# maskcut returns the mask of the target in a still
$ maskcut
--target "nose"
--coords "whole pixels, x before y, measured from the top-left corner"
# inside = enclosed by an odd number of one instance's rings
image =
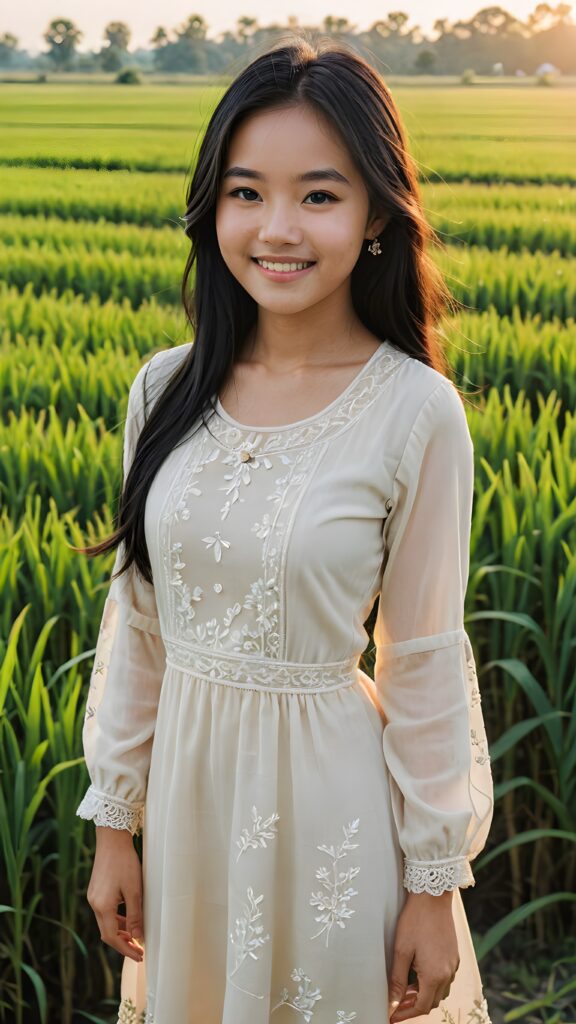
[[[284,243],[298,245],[302,242],[302,232],[295,219],[288,205],[277,204],[273,207],[270,207],[263,216],[261,225],[258,234],[258,241],[279,247]]]

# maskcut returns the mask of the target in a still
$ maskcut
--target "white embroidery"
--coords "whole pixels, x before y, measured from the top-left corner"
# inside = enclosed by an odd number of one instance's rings
[[[277,664],[265,657],[242,657],[231,653],[210,651],[205,647],[197,648],[188,642],[180,643],[167,637],[164,641],[168,661],[177,668],[191,672],[198,677],[222,684],[265,690],[279,690],[287,692],[309,692],[326,691],[352,685],[357,681],[358,661],[355,657],[332,663],[297,663],[283,662]]]
[[[377,397],[389,382],[394,372],[408,356],[389,342],[384,342],[370,366],[326,413],[310,422],[277,431],[265,432],[241,429],[228,423],[216,412],[209,416],[204,428],[192,434],[184,463],[175,474],[161,520],[161,549],[168,590],[174,596],[177,612],[168,616],[175,624],[175,640],[192,639],[215,650],[282,659],[284,651],[284,609],[282,600],[289,534],[298,505],[323,453],[323,443],[349,427]],[[226,493],[226,501],[220,509],[221,521],[228,517],[235,503],[244,501],[241,490],[250,484],[254,472],[264,469],[270,473],[279,462],[286,470],[273,480],[272,492],[263,499],[273,507],[249,528],[262,541],[260,573],[247,592],[227,610],[223,621],[217,620],[207,607],[207,621],[191,623],[196,614],[193,603],[204,596],[203,589],[185,585],[181,572],[185,567],[180,548],[171,530],[191,517],[190,502],[207,490],[199,486],[200,475],[208,465],[218,461],[227,471],[221,475],[222,485],[216,488]],[[216,529],[202,539],[219,563],[232,541],[222,539]],[[253,454],[245,463],[234,447]],[[240,620],[232,632],[229,627],[235,617]]]
[[[349,1024],[357,1018],[357,1013],[354,1011],[348,1013],[342,1010],[338,1010],[337,1013],[336,1024]]]
[[[482,999],[475,999],[471,1009],[467,1011],[467,1019],[470,1024],[491,1024],[486,997],[482,997]],[[457,1024],[455,1017],[446,1009],[440,1006],[442,1014],[441,1024]],[[460,1012],[458,1015],[458,1024],[460,1024]]]
[[[222,589],[222,584],[218,582],[213,583],[213,588],[216,593],[221,593],[223,588]]]
[[[268,454],[307,446],[336,436],[351,425],[376,398],[390,381],[393,374],[408,357],[407,353],[397,349],[391,342],[384,340],[371,366],[357,378],[336,403],[323,414],[307,423],[297,423],[292,427],[268,431],[259,435],[231,424],[217,413],[210,417],[209,425],[212,435],[231,448],[255,441],[256,436],[263,437],[258,447],[260,455]]]
[[[310,893],[310,906],[321,908],[321,913],[315,916],[316,922],[322,922],[323,927],[309,938],[315,938],[326,932],[326,947],[327,947],[331,930],[335,922],[341,929],[345,927],[344,921],[352,916],[356,911],[347,905],[352,897],[359,893],[348,884],[360,871],[360,867],[352,866],[346,871],[338,871],[339,862],[349,851],[357,848],[359,844],[350,842],[351,838],[358,833],[359,819],[355,819],[347,826],[343,826],[345,839],[339,847],[319,845],[318,849],[328,854],[332,861],[331,872],[323,865],[316,870],[316,878],[322,882],[324,891]]]
[[[230,940],[235,949],[235,965],[229,977],[235,974],[243,964],[247,957],[256,960],[260,959],[254,951],[266,943],[270,938],[270,934],[262,935],[263,927],[259,922],[263,912],[258,908],[264,898],[263,894],[255,898],[253,890],[249,885],[247,889],[248,903],[243,905],[244,916],[236,918],[235,933],[229,932]]]
[[[439,895],[446,891],[460,887],[464,888],[476,885],[468,859],[464,856],[447,861],[429,862],[415,862],[406,858],[404,864],[404,887],[409,891],[416,893],[426,892],[435,895]]]
[[[279,819],[278,813],[274,812],[267,818],[263,821],[262,816],[258,814],[256,806],[252,805],[252,827],[250,833],[246,827],[243,827],[241,837],[236,840],[236,844],[239,848],[239,852],[236,860],[238,861],[242,853],[249,848],[267,847],[266,839],[271,839],[275,837],[277,833],[275,824]]]
[[[191,591],[189,587],[184,581],[180,570],[186,567],[181,558],[182,542],[175,542],[170,549],[170,561],[172,572],[168,582],[177,595],[177,602],[174,609],[176,620],[184,629],[196,614],[191,602],[200,601],[204,591],[198,585]]]
[[[320,988],[310,989],[311,980],[304,972],[301,968],[295,968],[291,973],[291,978],[298,983],[298,994],[290,998],[287,988],[282,989],[280,996],[280,1001],[269,1012],[273,1012],[281,1006],[286,1005],[291,1007],[299,1012],[307,1024],[311,1021],[314,1014],[314,1006],[322,997]]]
[[[204,537],[203,541],[206,545],[208,550],[213,547],[216,562],[220,563],[222,556],[222,548],[230,549],[230,541],[227,541],[220,537],[219,531],[215,531],[215,535]]]
[[[475,755],[475,761],[481,765],[491,760],[488,751],[488,745],[485,737],[479,737],[474,729],[470,729],[470,733],[472,745],[478,747],[479,751],[477,755]]]
[[[105,826],[117,829],[128,829],[133,835],[141,833],[143,821],[143,803],[130,803],[100,792],[91,784],[88,788],[80,804],[75,812],[77,816],[87,820],[93,820],[96,826]]]

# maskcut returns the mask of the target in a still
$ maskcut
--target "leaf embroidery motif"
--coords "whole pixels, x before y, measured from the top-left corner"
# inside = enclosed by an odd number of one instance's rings
[[[358,831],[360,819],[356,819],[347,826],[343,826],[345,839],[339,847],[319,845],[318,849],[328,854],[332,861],[332,872],[323,865],[316,870],[316,877],[322,884],[324,891],[312,892],[310,898],[310,906],[319,908],[321,912],[315,916],[315,920],[322,923],[322,928],[309,938],[313,939],[326,932],[326,948],[328,946],[331,929],[335,923],[341,928],[345,927],[344,921],[352,916],[356,911],[347,905],[352,897],[359,893],[348,884],[360,871],[360,867],[354,866],[345,871],[338,871],[338,863],[351,850],[355,849],[360,844],[349,841]]]
[[[248,886],[247,891],[248,903],[243,905],[244,916],[236,918],[235,933],[230,932],[230,940],[235,949],[235,965],[230,977],[236,973],[242,965],[248,956],[255,960],[259,959],[254,950],[264,945],[270,938],[270,934],[262,935],[263,926],[257,923],[262,915],[259,905],[264,898],[263,894],[255,898],[252,887]]]
[[[287,1005],[295,1009],[302,1015],[304,1020],[307,1024],[311,1021],[314,1014],[314,1004],[322,998],[321,992],[319,988],[313,989],[310,988],[311,979],[307,976],[301,968],[295,968],[291,973],[291,977],[294,981],[303,983],[298,985],[298,993],[291,999],[286,988],[282,989],[280,996],[280,1001],[270,1010],[273,1012],[282,1005]]]
[[[219,531],[215,531],[215,535],[204,537],[203,541],[206,545],[208,550],[213,547],[216,562],[220,563],[222,556],[222,548],[230,549],[230,542],[221,538]]]
[[[278,834],[274,823],[279,820],[279,816],[275,811],[263,821],[262,816],[258,814],[256,806],[252,805],[252,831],[250,832],[244,827],[240,838],[236,840],[236,845],[240,848],[236,861],[238,861],[240,857],[248,848],[267,847],[266,839],[272,839]]]

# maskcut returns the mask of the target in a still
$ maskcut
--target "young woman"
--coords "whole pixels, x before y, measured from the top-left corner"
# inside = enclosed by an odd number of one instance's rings
[[[234,80],[215,109],[201,143],[183,220],[192,245],[182,295],[195,335],[195,342],[159,352],[140,369],[130,390],[124,440],[124,485],[113,537],[86,551],[118,550],[97,647],[82,736],[91,784],[76,813],[96,822],[96,854],[88,894],[103,940],[124,955],[119,1020],[164,1024],[377,1024],[427,1016],[439,1024],[488,1024],[488,1012],[459,889],[475,884],[470,863],[485,844],[492,814],[492,781],[472,648],[463,624],[473,492],[473,448],[463,405],[436,337],[448,294],[425,249],[434,236],[426,221],[399,111],[379,74],[346,47],[295,40],[261,55]],[[374,681],[357,666],[369,638],[364,625],[378,597]],[[131,837],[143,831],[142,866]],[[186,284],[195,265],[193,295]]]

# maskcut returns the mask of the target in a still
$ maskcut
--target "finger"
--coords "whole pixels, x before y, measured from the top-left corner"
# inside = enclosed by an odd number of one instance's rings
[[[394,1014],[405,995],[408,984],[408,975],[413,956],[413,951],[402,950],[394,948],[393,960],[388,987],[389,1018]]]
[[[437,985],[434,981],[424,978],[420,976],[418,994],[413,1007],[408,1016],[427,1015],[432,1008],[436,993]]]
[[[125,897],[126,913],[126,926],[133,938],[140,939],[144,939],[142,901],[141,891],[137,890]]]
[[[116,919],[117,915],[115,910],[112,909],[108,910],[95,912],[100,932],[101,940],[115,949],[124,956],[129,957],[137,962],[141,962],[143,958],[143,949],[126,933],[120,933]]]

